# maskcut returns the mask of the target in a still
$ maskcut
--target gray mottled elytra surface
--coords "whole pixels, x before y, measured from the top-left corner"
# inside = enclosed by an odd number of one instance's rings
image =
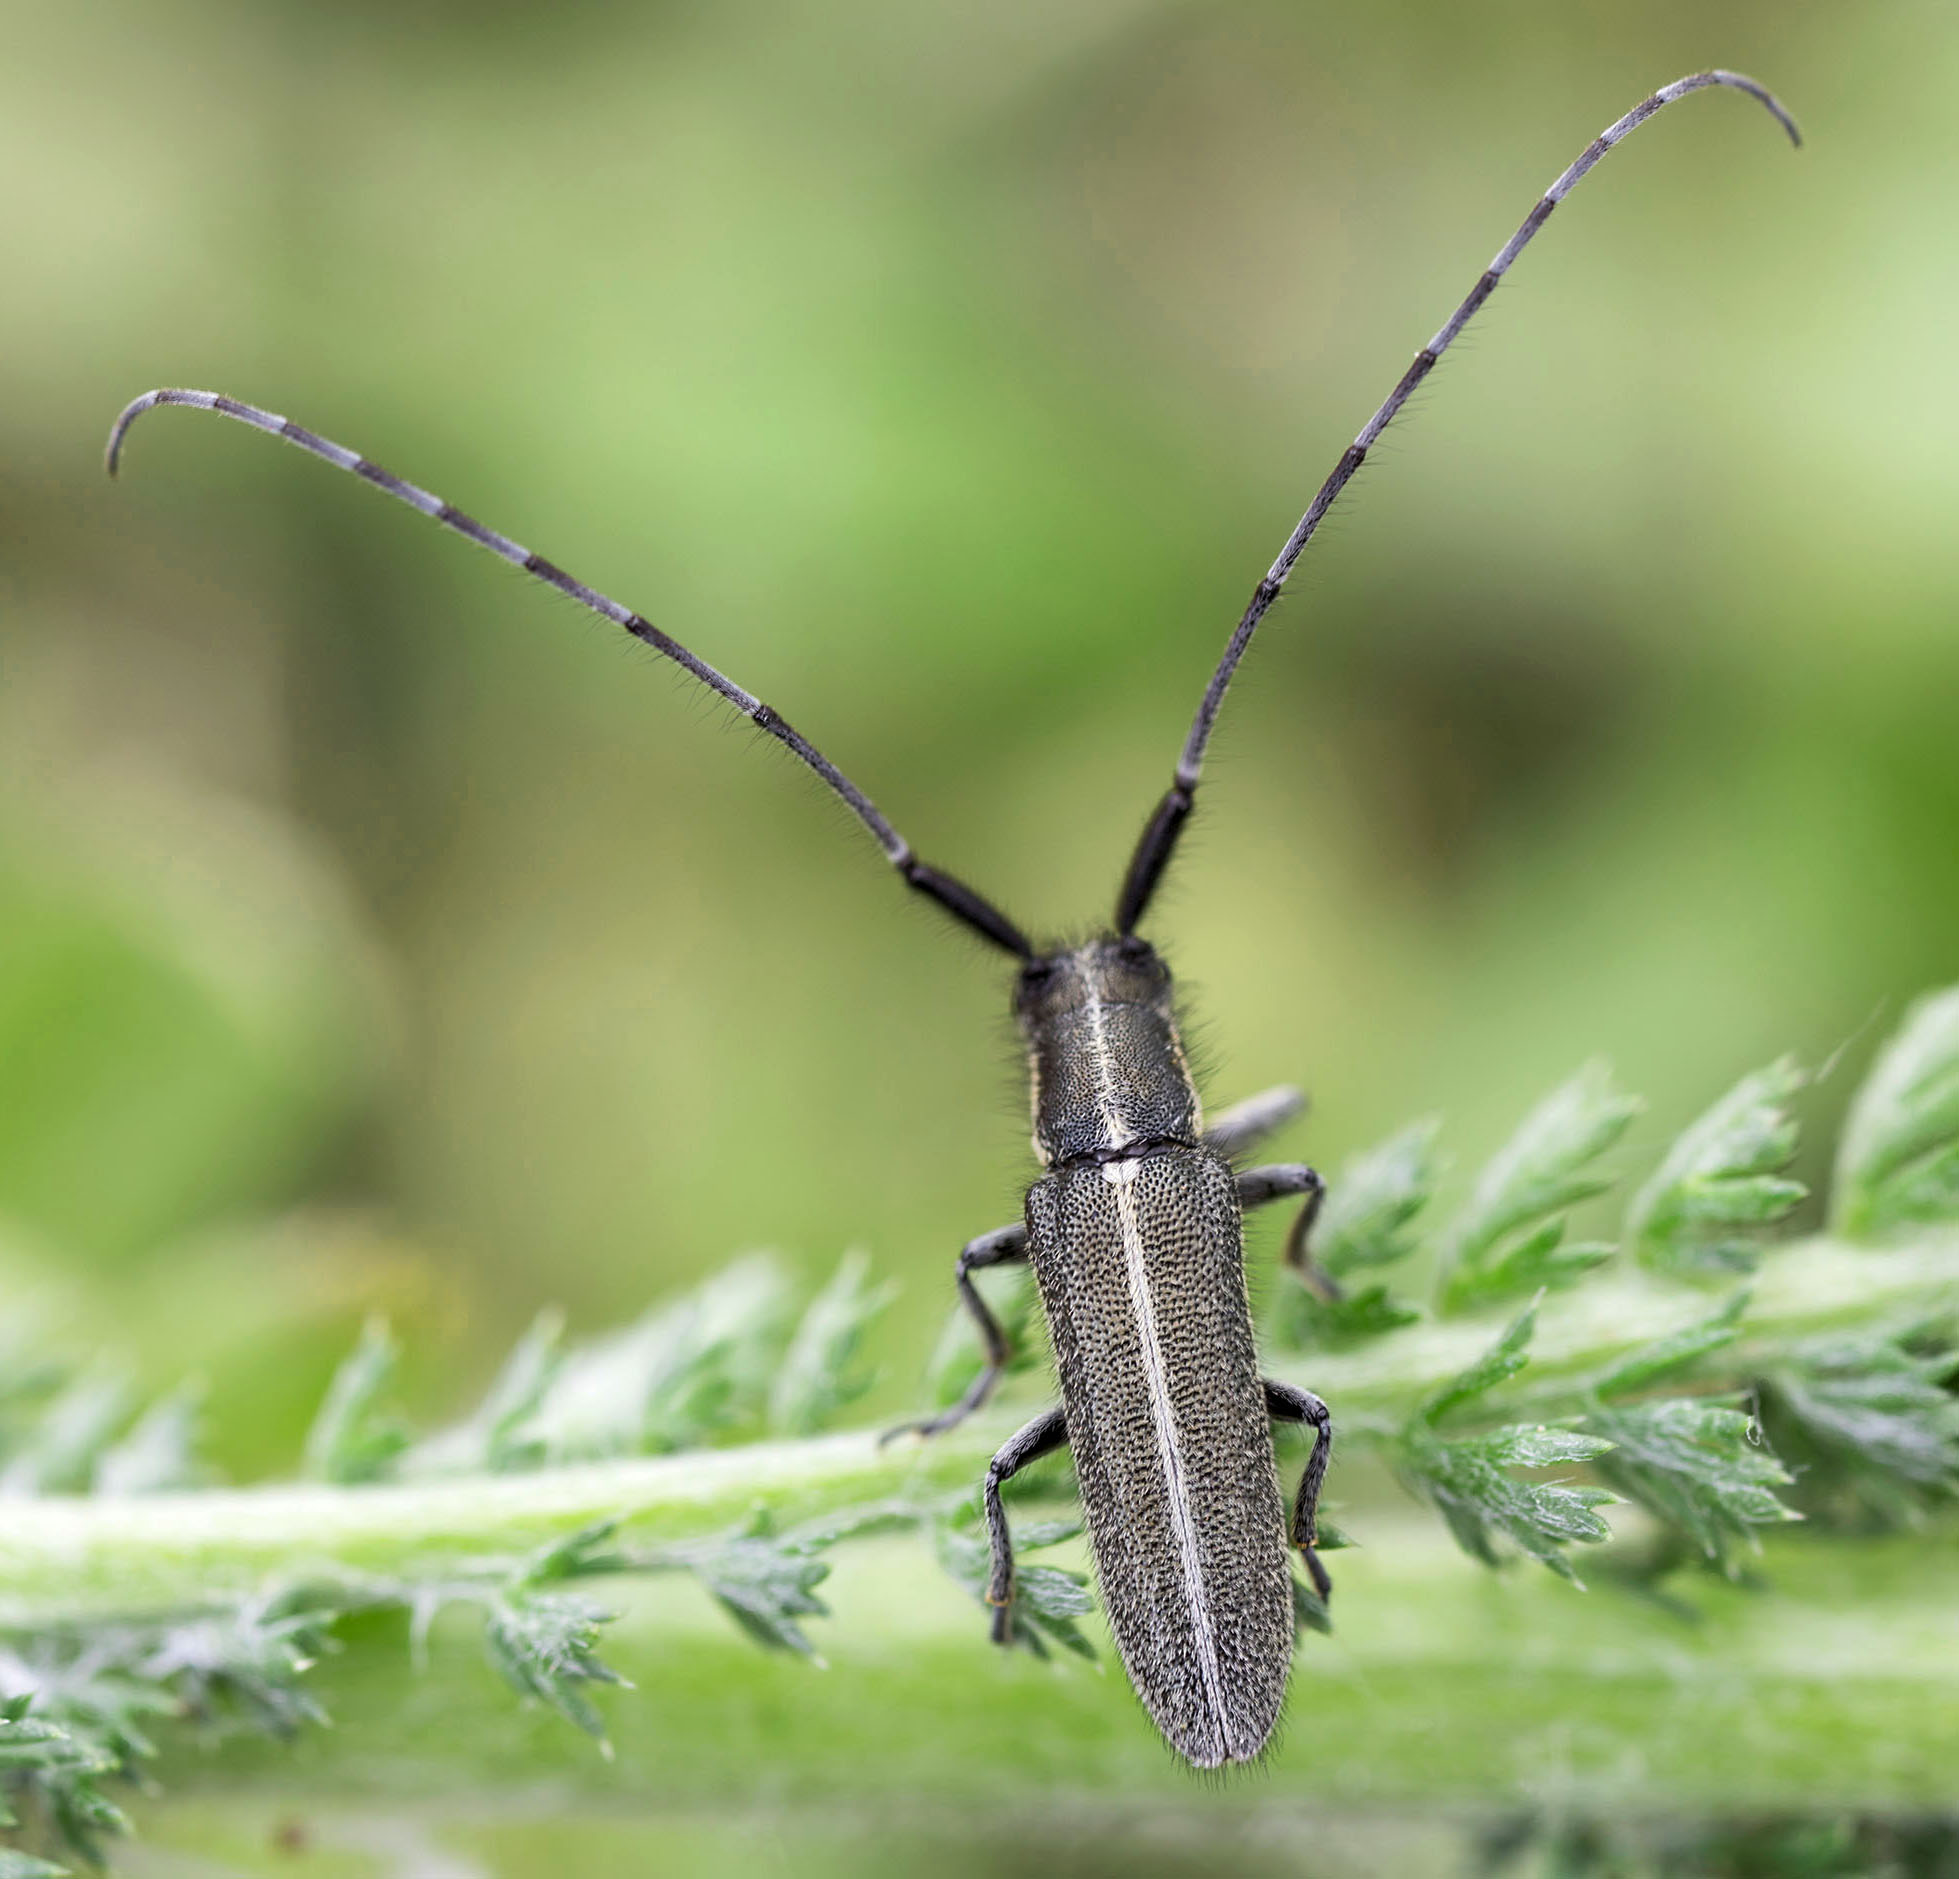
[[[1293,1613],[1284,1517],[1246,1298],[1239,1211],[1231,1173],[1220,1157],[1202,1148],[1179,1148],[1048,1176],[1028,1197],[1029,1246],[1055,1347],[1068,1434],[1108,1619],[1129,1677],[1166,1739],[1198,1767],[1251,1758],[1263,1747],[1279,1715],[1292,1653]]]
[[[1291,1658],[1293,1611],[1284,1517],[1246,1293],[1237,1182],[1225,1158],[1199,1141],[1199,1107],[1175,1024],[1170,973],[1144,941],[1108,937],[1024,970],[1017,1005],[1034,1070],[1035,1142],[1048,1170],[1027,1196],[1027,1241],[1055,1348],[1067,1429],[1108,1619],[1131,1680],[1165,1737],[1196,1766],[1255,1756],[1278,1719]]]

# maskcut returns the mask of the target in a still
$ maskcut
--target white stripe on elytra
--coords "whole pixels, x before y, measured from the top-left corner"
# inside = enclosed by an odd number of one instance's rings
[[[1216,1644],[1203,1581],[1201,1556],[1191,1520],[1185,1478],[1137,1212],[1134,1186],[1141,1160],[1106,1163],[1103,1176],[1114,1189],[1132,1304],[1139,1330],[1143,1375],[1165,1474],[1169,1515],[1181,1560],[1199,1665],[1218,1733],[1220,1749],[1228,1753],[1225,1703]]]

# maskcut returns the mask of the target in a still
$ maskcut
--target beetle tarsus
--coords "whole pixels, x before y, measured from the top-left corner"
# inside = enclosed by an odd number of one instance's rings
[[[1315,1431],[1315,1442],[1302,1476],[1291,1519],[1290,1536],[1293,1545],[1300,1551],[1316,1591],[1323,1600],[1331,1595],[1331,1582],[1316,1552],[1318,1499],[1331,1457],[1333,1438],[1332,1416],[1325,1402],[1310,1391],[1265,1378],[1263,1386],[1268,1412],[1274,1421],[1309,1425]]]

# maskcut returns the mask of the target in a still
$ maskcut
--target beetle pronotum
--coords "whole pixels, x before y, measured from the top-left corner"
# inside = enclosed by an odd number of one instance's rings
[[[929,1436],[956,1423],[988,1400],[1010,1357],[1004,1333],[969,1277],[975,1269],[1025,1258],[1036,1272],[1058,1363],[1061,1403],[1032,1420],[994,1458],[984,1482],[996,1640],[1009,1641],[1014,1563],[1000,1485],[1037,1456],[1064,1444],[1072,1450],[1109,1623],[1133,1685],[1169,1744],[1198,1768],[1257,1757],[1276,1725],[1289,1674],[1294,1622],[1288,1540],[1322,1598],[1331,1588],[1315,1552],[1317,1500],[1332,1448],[1331,1416],[1317,1396],[1260,1377],[1248,1308],[1242,1254],[1242,1211],[1291,1195],[1304,1201],[1287,1239],[1286,1261],[1305,1283],[1326,1285],[1309,1260],[1309,1234],[1323,1191],[1318,1174],[1299,1163],[1237,1169],[1238,1158],[1299,1109],[1296,1093],[1277,1089],[1222,1114],[1207,1128],[1181,1044],[1168,966],[1137,932],[1189,816],[1219,707],[1253,636],[1327,512],[1380,436],[1565,196],[1604,154],[1664,106],[1693,91],[1722,85],[1753,96],[1798,143],[1796,125],[1768,90],[1738,74],[1709,70],[1662,88],[1604,131],[1550,187],[1345,451],[1257,587],[1205,689],[1169,788],[1148,820],[1123,877],[1111,929],[1079,946],[1041,947],[975,889],[922,861],[861,790],[779,714],[648,621],[430,493],[288,419],[211,392],[162,388],[134,400],[117,419],[106,450],[111,475],[133,420],[158,404],[208,409],[264,430],[356,475],[545,582],[654,647],[792,752],[855,813],[908,884],[1018,963],[1013,1005],[1030,1064],[1035,1147],[1042,1165],[1020,1222],[971,1240],[957,1260],[957,1291],[980,1331],[987,1361],[954,1407],[912,1429]],[[1288,1524],[1279,1495],[1270,1420],[1305,1422],[1317,1433]]]

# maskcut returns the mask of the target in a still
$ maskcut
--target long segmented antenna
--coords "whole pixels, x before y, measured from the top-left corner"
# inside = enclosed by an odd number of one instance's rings
[[[1253,596],[1209,682],[1187,738],[1172,785],[1151,816],[1132,856],[1117,903],[1116,926],[1120,934],[1131,934],[1147,908],[1192,808],[1206,750],[1227,689],[1259,626],[1325,516],[1384,431],[1495,288],[1556,207],[1605,154],[1665,106],[1694,91],[1716,86],[1739,90],[1761,103],[1799,148],[1801,136],[1792,116],[1767,89],[1746,76],[1719,69],[1687,76],[1652,95],[1600,134],[1548,189],[1445,324],[1426,345],[1326,478]]]
[[[1033,957],[1033,947],[1019,928],[974,889],[922,861],[863,792],[779,714],[650,622],[433,494],[390,473],[364,457],[281,416],[213,392],[177,387],[149,391],[129,404],[116,419],[106,447],[106,470],[115,476],[127,432],[138,417],[159,405],[179,405],[218,413],[268,433],[357,476],[552,587],[621,628],[679,666],[794,754],[857,816],[910,887],[932,899],[989,942],[1023,959]]]

